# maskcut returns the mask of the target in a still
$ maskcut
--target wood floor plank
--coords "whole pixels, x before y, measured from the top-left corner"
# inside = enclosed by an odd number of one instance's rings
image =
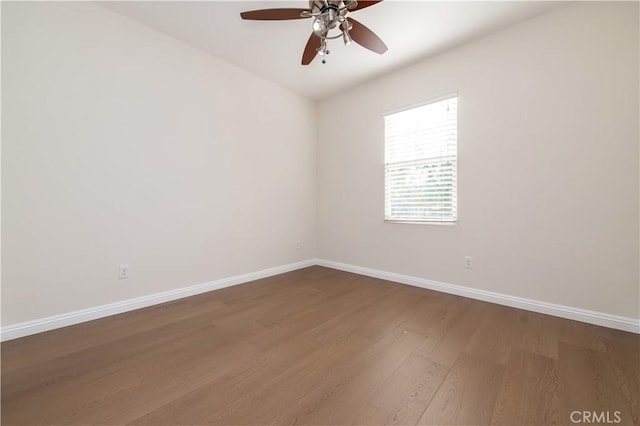
[[[489,424],[492,417],[497,396],[503,373],[503,366],[473,355],[463,353],[454,364],[418,422],[421,425],[458,425]]]
[[[160,406],[128,422],[135,425],[172,425],[179,424],[188,425],[203,424],[213,415],[222,411],[229,405],[255,391],[273,378],[278,377],[289,369],[298,360],[305,360],[321,347],[318,343],[308,339],[296,339],[266,352],[256,356],[250,361],[234,362],[227,373]]]
[[[5,374],[27,366],[28,368],[37,363],[84,350],[102,344],[119,340],[132,335],[163,327],[175,322],[205,313],[211,314],[225,309],[227,305],[215,300],[209,300],[205,294],[151,307],[133,311],[93,321],[30,336],[2,343],[2,369]],[[47,347],[46,351],[38,350],[43,347]]]
[[[610,413],[610,418],[614,418],[614,413],[619,412],[623,424],[632,424],[632,412],[622,391],[615,372],[607,354],[577,346],[561,342],[559,346],[559,355],[558,368],[563,410],[560,414],[560,419],[568,419],[573,411],[587,411],[599,413],[603,412]]]
[[[462,352],[468,344],[470,340],[477,330],[477,326],[484,318],[487,314],[487,304],[481,303],[473,303],[467,299],[453,305],[445,312],[445,316],[441,319],[437,320],[437,324],[427,337],[416,353],[421,355],[441,365],[452,367],[457,361]]]
[[[367,339],[354,335],[334,342],[330,345],[324,346],[303,359],[296,361],[292,360],[291,367],[282,374],[264,383],[256,389],[243,396],[217,413],[207,418],[205,423],[226,424],[265,424],[270,423],[285,412],[303,396],[313,391],[328,372],[340,368],[345,359],[349,359],[370,346],[370,342]]]
[[[70,424],[87,424],[96,418],[108,420],[117,414],[122,419],[135,418],[141,415],[140,410],[176,398],[179,392],[185,392],[195,386],[204,384],[223,373],[240,359],[249,362],[256,353],[251,351],[243,341],[246,336],[240,329],[230,333],[225,333],[209,324],[156,346],[141,354],[96,367],[76,376],[71,380],[58,381],[36,392],[29,392],[24,396],[3,401],[3,407],[28,416],[22,420],[34,424],[42,424],[44,420]],[[32,406],[38,406],[39,410],[28,410]],[[66,404],[70,399],[74,404]],[[119,407],[116,412],[112,407]]]
[[[180,320],[206,313],[213,319],[247,310],[247,306],[260,305],[254,300],[261,295],[265,295],[272,286],[277,286],[280,294],[297,289],[298,274],[300,270],[275,280],[271,277],[256,281],[251,284],[259,289],[243,289],[239,285],[232,289],[241,294],[256,292],[251,297],[236,299],[251,305],[239,303],[230,306],[222,302],[230,297],[224,289],[125,313],[89,322],[2,343],[2,372],[7,373],[26,365],[30,366],[43,360],[59,357],[156,328],[165,326]],[[37,350],[46,345],[47,351]],[[278,307],[271,306],[272,310]]]
[[[523,311],[518,311],[518,318],[517,325],[513,347],[525,351],[534,353],[551,358],[558,359],[559,355],[559,351],[558,347],[560,338],[559,323],[565,320],[533,312]]]
[[[410,355],[399,368],[375,389],[371,396],[359,412],[353,423],[360,425],[412,425],[417,423],[425,409],[444,379],[448,371],[446,367],[437,364],[418,355]]]
[[[154,349],[163,347],[174,339],[185,334],[196,332],[202,328],[212,326],[210,318],[206,314],[173,323],[165,327],[152,329],[148,331],[129,336],[116,341],[97,345],[82,351],[73,353],[2,374],[2,402],[33,393],[45,391],[49,387],[61,382],[72,381],[86,374],[94,372],[101,367],[138,356],[143,356]]]
[[[517,323],[517,310],[496,305],[488,306],[486,313],[478,323],[476,328],[472,336],[465,347],[466,352],[492,360],[500,364],[506,364],[510,356],[515,338]]]
[[[558,331],[558,341],[567,343],[600,352],[606,352],[606,347],[604,341],[607,335],[603,328],[595,325],[582,323],[564,319],[557,319],[556,323],[556,327]]]
[[[349,306],[358,301],[363,294],[370,294],[365,287],[360,286],[357,276],[353,275],[345,277],[344,281],[344,285],[339,286],[333,285],[326,285],[320,290],[312,286],[307,286],[303,287],[315,292],[315,295],[300,300],[294,305],[290,306],[286,309],[282,309],[273,312],[269,315],[259,319],[258,321],[268,327],[279,324],[285,321],[289,321],[298,317],[307,315],[310,310],[325,308],[329,306],[339,309],[343,306]],[[326,300],[331,300],[335,303],[328,305]]]
[[[155,368],[142,370],[135,385],[126,389],[122,389],[106,398],[102,396],[93,399],[92,403],[84,410],[75,411],[73,415],[67,416],[66,424],[86,425],[91,424],[103,424],[108,425],[125,424],[175,399],[181,395],[208,383],[223,375],[236,362],[250,363],[258,354],[242,343],[235,343],[223,352],[214,352],[213,356],[202,352],[198,354],[191,353],[188,358],[177,355],[171,358],[171,362]],[[99,388],[105,388],[98,383]],[[117,406],[117,410],[112,409]]]
[[[424,337],[420,335],[406,330],[397,329],[371,347],[352,358],[344,360],[345,364],[336,369],[333,373],[325,376],[314,390],[298,400],[297,407],[290,407],[278,417],[273,419],[268,419],[269,423],[278,424],[349,424],[353,422],[360,412],[373,391],[397,369],[422,341]]]
[[[312,267],[168,303],[3,343],[1,370],[2,392],[1,420],[3,425],[84,424],[186,425],[301,424],[567,424],[570,410],[620,410],[623,424],[639,424],[640,336],[618,331],[491,304],[320,267]]]
[[[441,321],[447,316],[447,312],[450,311],[452,306],[458,303],[457,297],[432,291],[427,291],[423,302],[417,306],[415,310],[402,322],[402,327],[426,336],[430,335],[439,326]]]
[[[3,397],[3,422],[26,424],[45,424],[51,422],[72,423],[76,416],[90,410],[102,401],[107,401],[116,395],[133,389],[142,383],[146,376],[144,366],[151,370],[170,366],[169,362],[181,351],[171,350],[172,344],[165,340],[165,344],[152,349],[148,354],[153,356],[133,356],[121,358],[114,362],[98,365],[93,369],[87,369],[63,380],[48,383],[40,388],[33,387],[19,395],[9,398]],[[200,327],[194,334],[198,342],[202,342],[204,336],[215,332],[212,325]],[[182,340],[191,340],[189,335]],[[38,410],[29,409],[38,406]]]
[[[358,294],[358,300],[351,304],[342,307],[340,311],[335,313],[329,320],[304,332],[304,334],[322,342],[327,342],[340,337],[354,332],[354,330],[362,324],[365,319],[370,318],[379,308],[380,303],[390,297],[394,290],[390,288],[378,290],[374,293],[368,292]],[[371,285],[376,285],[373,281]]]
[[[361,325],[354,330],[355,333],[365,336],[375,341],[379,340],[397,328],[418,306],[426,301],[426,297],[420,294],[420,289],[412,288],[407,292],[393,292],[393,295],[373,305],[377,309],[365,321],[364,317]],[[399,284],[393,284],[395,287]]]
[[[640,352],[632,347],[622,345],[612,340],[604,339],[604,343],[613,369],[617,377],[621,392],[625,398],[630,409],[630,417],[634,424],[640,424]]]
[[[506,366],[502,382],[497,398],[491,423],[495,425],[550,425],[567,423],[568,418],[560,418],[559,383],[556,361],[533,353],[517,350],[512,352]]]
[[[323,302],[305,306],[303,310],[296,309],[292,315],[280,319],[276,322],[270,322],[269,331],[260,337],[252,343],[262,350],[267,350],[283,340],[290,339],[303,334],[325,343],[333,341],[352,332],[357,325],[357,320],[360,316],[356,315],[363,306],[374,306],[387,300],[381,296],[392,293],[375,293],[372,299],[370,291],[356,289],[348,293],[342,292],[338,293],[332,292],[333,303]],[[351,321],[345,321],[350,317]]]
[[[600,331],[605,335],[605,339],[607,343],[616,345],[629,351],[636,352],[640,352],[640,334],[636,334],[608,328],[600,327]]]

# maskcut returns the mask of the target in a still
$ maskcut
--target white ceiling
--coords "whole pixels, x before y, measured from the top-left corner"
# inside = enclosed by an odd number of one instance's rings
[[[300,65],[302,53],[311,31],[311,19],[283,21],[245,21],[239,17],[240,11],[283,7],[308,8],[307,0],[292,1],[214,1],[176,2],[156,1],[100,2],[105,6],[197,48],[313,99],[321,99],[348,87],[415,62],[455,46],[525,20],[560,6],[561,2],[483,2],[446,2],[389,0],[355,12],[350,15],[367,26],[383,39],[390,49],[380,56],[354,43],[347,47],[343,45],[341,39],[331,41],[329,45],[331,52],[325,65],[317,58],[308,66]]]

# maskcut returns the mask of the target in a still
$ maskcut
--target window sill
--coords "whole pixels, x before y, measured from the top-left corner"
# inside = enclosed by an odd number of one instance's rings
[[[428,225],[447,226],[457,226],[457,221],[446,222],[430,221],[412,221],[398,220],[394,220],[384,219],[385,224],[386,223],[401,224],[424,225]]]

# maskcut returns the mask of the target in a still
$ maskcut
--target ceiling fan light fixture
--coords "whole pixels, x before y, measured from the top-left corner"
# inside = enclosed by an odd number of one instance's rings
[[[352,43],[352,39],[349,33],[350,27],[349,23],[346,20],[342,22],[341,26],[344,45],[347,46],[351,44]]]
[[[345,46],[349,46],[352,42],[352,40],[348,32],[344,31],[346,32],[343,32],[343,41]]]
[[[320,36],[324,35],[327,31],[327,26],[324,20],[319,17],[316,17],[313,22],[312,27],[313,31],[316,35]]]
[[[327,48],[326,40],[324,39],[323,39],[321,44],[319,48],[318,49],[318,53],[321,55],[325,55]]]

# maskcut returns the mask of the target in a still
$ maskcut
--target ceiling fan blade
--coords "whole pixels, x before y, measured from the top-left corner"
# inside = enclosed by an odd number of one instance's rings
[[[302,65],[306,65],[310,64],[317,54],[319,49],[321,45],[321,38],[314,33],[311,33],[311,36],[309,38],[304,50],[301,63]]]
[[[350,17],[346,19],[353,25],[349,33],[353,41],[370,50],[381,55],[389,49],[382,40],[372,31],[364,25]]]
[[[376,0],[372,1],[358,1],[356,6],[353,8],[348,10],[350,11],[354,11],[362,9],[376,4],[381,2],[383,0]]]
[[[249,11],[241,12],[241,18],[247,20],[281,20],[304,19],[309,17],[302,17],[301,14],[304,11],[309,12],[309,9],[285,8],[279,8],[277,9],[266,9]]]

